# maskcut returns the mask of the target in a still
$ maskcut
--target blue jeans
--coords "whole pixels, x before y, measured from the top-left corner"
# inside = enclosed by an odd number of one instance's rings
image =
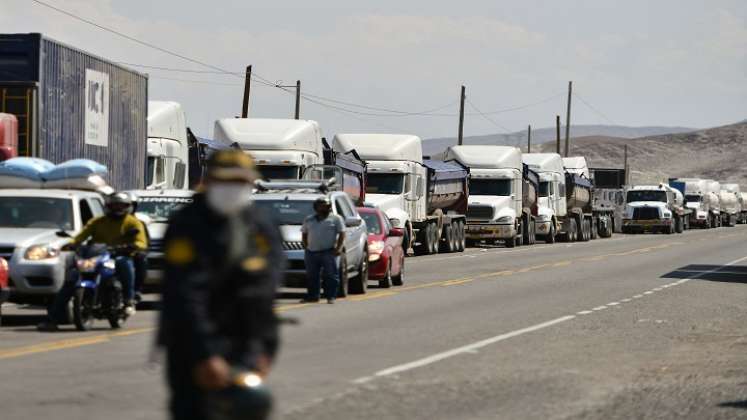
[[[324,294],[327,299],[336,297],[339,285],[339,276],[336,257],[333,250],[317,251],[307,251],[305,253],[305,263],[308,283],[307,288],[307,298],[312,299],[318,299],[320,295],[321,274],[323,269],[324,277]]]
[[[65,312],[69,302],[75,292],[76,286],[80,275],[74,265],[74,259],[72,256],[67,262],[68,267],[65,282],[55,297],[51,311],[52,321],[61,323],[65,320],[66,316]],[[134,296],[134,287],[135,273],[134,264],[131,257],[126,256],[115,257],[115,268],[117,277],[122,284],[124,303],[130,302]]]

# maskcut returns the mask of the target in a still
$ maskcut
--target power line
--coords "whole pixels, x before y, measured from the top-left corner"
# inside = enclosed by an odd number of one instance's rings
[[[467,102],[477,113],[479,115],[487,121],[509,134],[511,133],[511,130],[502,125],[486,115],[486,113],[483,113],[467,96],[466,100]]]
[[[576,93],[573,93],[573,96],[580,100],[585,106],[595,113],[603,118],[610,123],[614,125],[618,124],[609,118],[603,113],[596,108]]]

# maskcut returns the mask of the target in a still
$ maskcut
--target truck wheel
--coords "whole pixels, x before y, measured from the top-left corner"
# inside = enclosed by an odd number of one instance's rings
[[[676,217],[675,220],[675,232],[678,233],[683,233],[684,230],[683,225],[683,219],[680,217]]]
[[[451,227],[451,239],[450,252],[458,252],[459,250],[459,244],[460,242],[458,230],[458,224],[455,222],[450,225]]]
[[[428,249],[428,254],[434,254],[438,253],[439,243],[440,238],[438,237],[437,226],[432,223],[428,225],[426,230]]]
[[[584,218],[583,217],[581,224],[581,235],[580,239],[583,243],[590,240],[590,223],[588,219]]]
[[[597,217],[592,219],[591,236],[591,240],[595,240],[599,238],[599,225]]]
[[[577,239],[577,225],[576,220],[572,218],[569,223],[569,229],[567,234],[568,242],[575,242]]]
[[[444,240],[439,242],[439,252],[443,253],[447,253],[454,252],[454,244],[455,246],[453,226],[451,224],[444,226],[443,233]]]
[[[457,252],[461,252],[465,251],[466,245],[466,236],[464,228],[464,224],[459,220],[456,224],[456,234],[458,247]]]

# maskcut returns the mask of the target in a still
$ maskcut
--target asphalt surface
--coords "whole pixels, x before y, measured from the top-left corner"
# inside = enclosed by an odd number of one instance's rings
[[[285,294],[278,302],[279,312],[298,319],[301,325],[284,327],[282,352],[269,380],[277,400],[276,419],[603,419],[657,418],[722,419],[747,418],[747,226],[689,231],[681,235],[621,235],[585,243],[470,249],[466,253],[407,258],[405,286],[388,289],[369,288],[368,294],[338,301],[337,305],[295,303],[296,294]],[[153,302],[141,309],[122,331],[112,332],[101,322],[98,330],[82,334],[71,330],[52,334],[35,332],[40,310],[5,306],[0,338],[0,417],[4,420],[48,418],[165,419],[166,395],[158,354],[151,347],[157,311]]]

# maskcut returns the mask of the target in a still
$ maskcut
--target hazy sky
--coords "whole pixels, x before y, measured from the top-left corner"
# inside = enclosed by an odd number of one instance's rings
[[[555,114],[564,115],[567,80],[574,80],[573,124],[715,126],[747,118],[747,0],[583,0],[539,1],[533,0],[389,1],[364,2],[347,0],[285,1],[264,2],[240,0],[42,0],[131,36],[241,74],[249,63],[257,74],[269,80],[292,84],[301,79],[304,93],[369,107],[408,112],[433,111],[436,115],[400,115],[334,102],[326,104],[374,116],[329,109],[307,101],[302,102],[301,117],[318,120],[327,136],[339,132],[407,132],[427,137],[456,135],[459,85],[466,84],[468,100],[485,113],[533,104],[525,108],[481,117],[470,104],[464,127],[466,135],[521,130],[529,123],[536,127],[552,126]],[[127,41],[38,5],[29,0],[0,0],[0,26],[2,32],[39,32],[114,61],[198,71],[209,69]],[[199,134],[211,136],[214,119],[240,114],[243,83],[240,76],[141,69],[150,74],[150,99],[174,100],[184,104],[189,125]],[[258,117],[292,117],[293,95],[254,82],[250,115]],[[593,112],[581,99],[598,111]]]

